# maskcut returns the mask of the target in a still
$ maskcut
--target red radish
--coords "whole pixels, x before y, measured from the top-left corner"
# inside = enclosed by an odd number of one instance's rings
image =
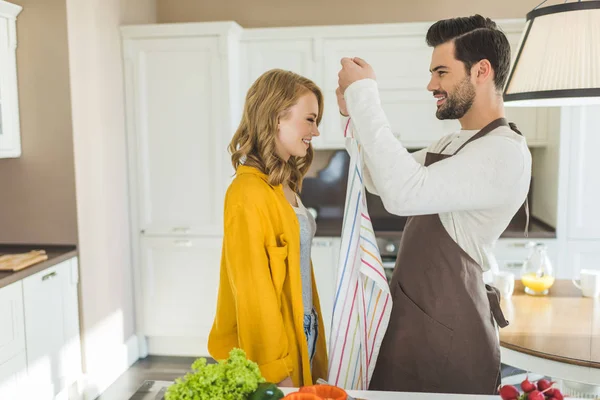
[[[504,385],[506,386],[502,386],[499,390],[499,395],[501,396],[502,400],[517,400],[520,395],[520,394],[516,387],[515,387],[511,385]]]
[[[564,400],[564,397],[562,393],[561,393],[559,389],[554,389],[554,392],[552,398],[556,400]]]
[[[554,394],[555,390],[552,385],[556,382],[551,382],[545,379],[540,379],[537,383],[538,390],[548,397],[552,397]]]
[[[526,377],[526,379],[521,383],[521,387],[525,393],[529,393],[535,390],[536,390],[536,388],[535,384],[534,384],[528,380],[528,377]]]
[[[527,398],[529,400],[545,400],[545,398],[543,394],[537,390],[532,390],[534,391],[529,392]]]

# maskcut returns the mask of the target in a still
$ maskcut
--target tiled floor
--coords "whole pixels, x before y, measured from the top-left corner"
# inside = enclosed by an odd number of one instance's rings
[[[196,358],[184,357],[148,356],[147,358],[139,360],[125,373],[105,392],[96,400],[134,400],[133,396],[138,388],[147,380],[170,381],[182,376],[186,373],[190,371],[190,366]],[[519,375],[525,372],[505,365],[502,368],[503,383],[513,383],[510,377],[514,376],[519,383],[523,378]]]

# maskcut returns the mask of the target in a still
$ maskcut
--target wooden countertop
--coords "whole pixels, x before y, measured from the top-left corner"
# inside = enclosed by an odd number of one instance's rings
[[[8,272],[0,271],[0,289],[34,274],[74,257],[78,254],[75,246],[40,245],[0,245],[0,255],[5,254],[23,253],[33,250],[45,250],[49,259],[16,272]]]
[[[500,330],[500,342],[503,347],[542,358],[588,367],[600,368],[600,299],[594,299],[582,297],[580,292],[570,280],[557,280],[546,296],[531,296],[524,293],[522,284],[519,279],[515,285],[515,290],[512,297],[502,300],[502,308],[506,318],[510,324],[505,328]]]

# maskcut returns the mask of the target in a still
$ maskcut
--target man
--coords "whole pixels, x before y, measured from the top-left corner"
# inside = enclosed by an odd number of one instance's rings
[[[410,217],[405,227],[391,285],[393,310],[370,386],[372,390],[487,394],[496,393],[500,378],[500,354],[496,326],[504,327],[507,323],[501,312],[498,291],[484,284],[482,274],[488,269],[487,254],[525,200],[529,187],[531,172],[531,156],[524,138],[504,118],[502,91],[510,68],[510,48],[507,39],[491,19],[476,16],[439,21],[429,28],[426,41],[433,48],[428,89],[437,100],[437,119],[459,119],[462,129],[411,155],[394,136],[381,106],[374,72],[370,65],[361,59],[343,59],[339,75],[338,102],[341,113],[352,119],[345,125],[362,145],[367,189],[379,195],[388,212]]]

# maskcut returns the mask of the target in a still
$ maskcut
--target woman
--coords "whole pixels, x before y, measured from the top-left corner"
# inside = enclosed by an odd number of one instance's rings
[[[322,319],[310,257],[310,246],[315,230],[315,223],[298,198],[304,176],[309,168],[313,157],[311,139],[319,134],[318,127],[323,111],[323,97],[320,90],[312,81],[291,72],[280,70],[271,70],[260,76],[248,91],[241,122],[229,146],[236,175],[226,194],[224,214],[224,235],[217,312],[208,343],[210,353],[216,359],[225,359],[232,348],[238,347],[244,350],[249,358],[257,363],[265,380],[284,386],[310,385],[318,378],[326,378],[327,358]]]

